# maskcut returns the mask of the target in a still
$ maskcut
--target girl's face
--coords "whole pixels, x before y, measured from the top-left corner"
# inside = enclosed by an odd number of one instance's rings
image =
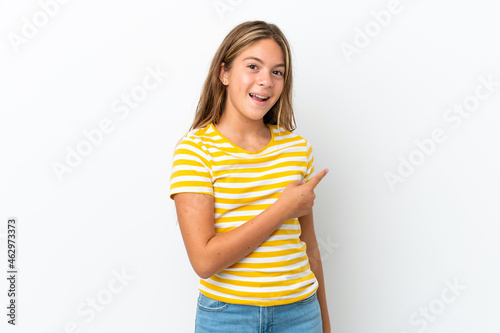
[[[242,53],[235,58],[233,65],[230,71],[226,71],[222,65],[221,70],[221,80],[227,87],[227,97],[224,112],[236,112],[245,117],[252,120],[260,120],[267,113],[280,97],[284,84],[284,77],[285,69],[283,52],[278,44],[273,39],[265,39],[256,42],[247,47]]]

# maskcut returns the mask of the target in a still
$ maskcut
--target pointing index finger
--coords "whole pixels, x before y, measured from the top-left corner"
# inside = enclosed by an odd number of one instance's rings
[[[310,179],[307,183],[307,184],[311,184],[311,185],[314,189],[318,184],[328,172],[330,170],[326,169],[324,169],[321,171],[316,175]]]

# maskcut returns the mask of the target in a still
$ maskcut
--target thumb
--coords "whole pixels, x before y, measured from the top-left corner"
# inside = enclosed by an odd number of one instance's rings
[[[313,177],[306,183],[314,188],[318,185],[318,184],[328,172],[330,170],[326,169],[323,169],[323,170]]]
[[[304,185],[302,184],[306,184],[306,183],[300,180],[296,180],[294,181],[289,183],[288,185],[299,186]]]

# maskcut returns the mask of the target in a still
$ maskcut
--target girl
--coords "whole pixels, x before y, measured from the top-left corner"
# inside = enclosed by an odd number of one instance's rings
[[[329,170],[325,169],[313,177],[314,161],[312,148],[304,138],[293,133],[295,123],[292,106],[292,72],[290,47],[284,35],[277,26],[261,21],[241,23],[227,35],[214,56],[197,108],[195,119],[189,131],[176,145],[170,184],[170,198],[174,200],[181,233],[191,265],[200,278],[195,327],[195,332],[272,332],[303,333],[330,332],[330,327],[320,255],[314,230],[312,206],[315,198],[314,189]]]

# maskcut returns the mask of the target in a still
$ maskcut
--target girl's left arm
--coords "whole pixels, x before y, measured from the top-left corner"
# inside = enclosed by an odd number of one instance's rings
[[[310,266],[318,281],[319,285],[317,293],[318,299],[320,306],[323,325],[323,333],[331,333],[331,328],[329,315],[327,305],[326,295],[322,263],[318,244],[314,228],[313,213],[311,213],[298,218],[301,225],[301,234],[300,239],[306,243],[306,252],[309,259]]]

